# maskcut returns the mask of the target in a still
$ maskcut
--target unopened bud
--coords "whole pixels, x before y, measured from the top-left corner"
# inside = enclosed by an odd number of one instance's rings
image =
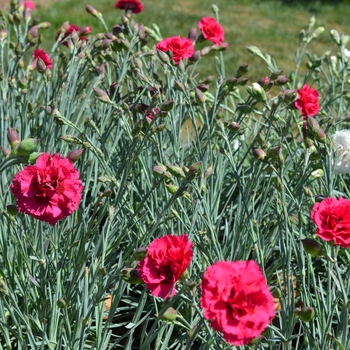
[[[17,144],[14,150],[14,154],[17,155],[28,156],[36,150],[39,142],[41,140],[32,138],[27,138]]]
[[[16,130],[10,127],[9,126],[7,133],[7,138],[10,145],[12,149],[20,142],[19,136]]]
[[[157,49],[157,53],[159,57],[163,62],[167,64],[170,63],[170,58],[168,54],[167,53]]]
[[[201,90],[196,87],[195,88],[195,93],[196,99],[198,103],[204,103],[205,101],[205,97]]]
[[[106,92],[103,90],[99,88],[93,88],[93,90],[97,99],[102,102],[110,104],[111,102],[111,101],[108,96]]]
[[[236,132],[240,129],[240,125],[239,124],[235,122],[232,122],[228,124],[227,127],[230,131]]]
[[[166,165],[167,170],[175,177],[178,178],[185,178],[185,174],[183,170],[180,167],[176,166]]]
[[[0,41],[4,40],[7,36],[8,34],[7,30],[5,29],[1,29],[0,32]]]
[[[194,43],[195,43],[197,34],[196,28],[191,28],[190,32],[189,30],[188,38]]]
[[[275,83],[280,86],[285,85],[289,80],[286,76],[282,75],[278,77],[276,81],[275,79]]]
[[[237,70],[237,75],[235,76],[240,77],[243,75],[248,72],[249,63],[248,65],[248,63],[245,63],[241,64]]]
[[[164,101],[160,108],[161,113],[162,112],[166,112],[171,111],[174,105],[174,101],[172,100],[166,100],[168,101]]]
[[[44,61],[40,58],[37,59],[36,67],[37,71],[42,74],[46,74],[45,73],[47,69],[47,67]]]
[[[171,307],[167,309],[162,316],[162,319],[166,321],[170,321],[171,322],[175,320],[177,316],[177,313],[175,309]]]
[[[140,261],[144,259],[145,258],[146,258],[148,252],[147,248],[139,248],[135,249],[135,250],[133,254],[134,259],[138,261]]]
[[[270,79],[273,80],[277,79],[283,72],[283,70],[277,70],[273,72],[272,72],[270,76]]]
[[[56,303],[57,307],[61,309],[66,307],[66,303],[64,299],[60,298],[59,298]]]
[[[280,92],[280,96],[283,100],[284,102],[289,103],[294,102],[298,95],[297,90],[293,89],[285,89]]]
[[[137,269],[129,268],[125,268],[120,271],[121,278],[127,282],[131,284],[142,284],[143,282],[139,275],[138,271]]]
[[[4,157],[8,157],[11,153],[12,152],[8,149],[4,147],[0,148],[2,149],[2,154],[3,152]]]
[[[154,167],[152,171],[155,176],[163,176],[163,174],[167,171],[167,167],[166,166],[162,164],[157,162],[157,166]]]
[[[90,5],[86,5],[86,11],[93,16],[98,18],[102,18],[102,14],[98,11],[92,6]]]
[[[170,194],[175,194],[178,189],[179,189],[179,187],[173,184],[165,184],[165,186],[167,190]]]
[[[315,316],[315,312],[314,308],[307,306],[303,306],[305,307],[302,307],[300,312],[299,313],[299,317],[302,321],[306,322],[310,322],[314,317]]]
[[[324,142],[326,137],[326,135],[324,131],[321,128],[315,118],[308,116],[307,119],[307,125],[308,129],[319,142]]]
[[[323,249],[318,242],[313,239],[309,238],[307,238],[301,240],[302,243],[305,251],[309,254],[316,257],[320,257],[325,255],[325,253]]]
[[[264,150],[258,148],[254,148],[252,151],[252,153],[255,159],[259,160],[260,161],[264,161],[266,157],[266,154]]]
[[[66,158],[72,162],[74,163],[75,162],[79,159],[82,154],[84,150],[85,149],[81,148],[79,149],[73,150],[67,154]]]

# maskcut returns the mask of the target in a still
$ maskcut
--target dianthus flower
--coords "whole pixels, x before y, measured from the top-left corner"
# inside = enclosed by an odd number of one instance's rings
[[[332,137],[335,143],[337,156],[336,155],[335,165],[334,169],[336,174],[343,173],[350,173],[350,130],[340,130],[335,133]]]
[[[222,27],[220,25],[214,18],[208,17],[204,17],[199,21],[198,26],[202,34],[205,39],[211,41],[216,45],[220,45],[224,40],[224,31]]]
[[[27,10],[33,11],[35,8],[35,4],[31,1],[24,1],[24,9]]]
[[[302,88],[297,90],[299,95],[298,99],[294,102],[295,107],[300,110],[305,120],[307,116],[314,116],[318,113],[319,109],[320,109],[318,100],[319,98],[318,91],[314,89],[312,89],[309,85],[305,84]]]
[[[92,29],[90,28],[92,27],[87,26],[80,28],[80,27],[76,25],[70,24],[67,29],[60,43],[61,43],[65,46],[68,46],[68,42],[64,40],[68,37],[75,31],[78,35],[79,36],[79,40],[86,40],[88,39],[84,36],[83,35],[90,33]],[[61,29],[59,29],[56,36],[55,40],[57,41],[61,33]]]
[[[192,244],[188,239],[188,237],[185,233],[179,236],[167,235],[159,238],[150,243],[147,249],[147,256],[138,263],[138,271],[141,278],[152,295],[166,299],[169,295],[173,296],[176,293],[174,285],[180,278],[186,270],[192,258]]]
[[[172,37],[163,39],[163,40],[159,42],[156,46],[157,49],[164,52],[169,51],[173,52],[172,53],[172,58],[175,62],[175,64],[177,64],[183,59],[188,58],[192,56],[194,52],[194,49],[193,44],[191,40],[187,38],[182,38],[179,36],[174,36]]]
[[[125,10],[127,11],[129,10],[136,14],[142,12],[144,7],[143,8],[143,4],[138,0],[119,0],[115,3],[114,7],[121,10]]]
[[[337,199],[330,197],[323,200],[322,202],[314,204],[311,214],[311,218],[317,226],[316,233],[319,237],[328,242],[331,242],[344,248],[350,247],[350,201],[341,197]]]
[[[44,62],[47,68],[52,69],[52,62],[50,57],[43,49],[39,48],[38,48],[34,50],[33,55],[33,60],[31,64],[31,65],[34,69],[36,66],[36,64],[39,58]]]
[[[27,166],[15,175],[10,188],[12,192],[17,200],[17,208],[19,211],[29,215],[41,221],[47,222],[53,226],[60,220],[68,216],[78,208],[81,199],[83,186],[79,177],[79,173],[74,167],[73,163],[66,158],[60,156],[59,153],[52,155],[45,153],[37,157],[36,164]]]
[[[263,332],[275,314],[273,297],[268,287],[264,276],[260,268],[255,261],[219,261],[206,269],[201,284],[202,295],[199,303],[204,310],[204,317],[209,320],[212,328],[222,333],[224,338],[227,342],[237,346],[247,344]]]

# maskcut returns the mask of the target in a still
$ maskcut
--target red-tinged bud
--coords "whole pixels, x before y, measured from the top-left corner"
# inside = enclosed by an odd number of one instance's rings
[[[70,160],[70,161],[74,163],[75,162],[79,159],[82,154],[84,150],[85,149],[81,148],[79,149],[73,150],[67,154],[66,158]]]
[[[4,157],[8,157],[11,153],[12,152],[8,149],[4,147],[0,148],[2,149],[2,154],[3,152]]]
[[[28,32],[27,35],[28,40],[31,42],[33,42],[33,40],[38,39],[38,26],[36,25],[32,27],[31,27]]]
[[[216,51],[223,51],[227,50],[228,46],[229,46],[228,43],[223,43],[221,44],[217,46],[218,45],[213,45],[211,48],[211,50]]]
[[[131,105],[129,108],[131,111],[136,112],[144,113],[148,110],[149,106],[143,103],[138,103]]]
[[[206,76],[204,79],[200,80],[200,83],[203,84],[209,84],[211,83],[216,79],[214,75],[208,75],[210,76]]]
[[[190,61],[194,62],[199,60],[201,56],[201,54],[200,50],[195,50],[193,54],[189,59]]]
[[[163,174],[167,171],[167,167],[166,166],[162,164],[157,162],[157,166],[154,167],[152,171],[155,176],[159,176],[163,177]]]
[[[102,14],[98,11],[92,6],[90,5],[86,5],[86,11],[93,16],[97,18],[102,18]]]
[[[196,87],[195,88],[195,93],[196,101],[199,103],[204,103],[205,101],[205,97],[201,90]]]
[[[234,77],[235,78],[230,78],[226,79],[225,84],[230,88],[236,87],[238,84],[238,78]]]
[[[245,63],[241,64],[238,68],[236,73],[236,77],[238,78],[247,73],[248,71],[249,64],[248,63]]]
[[[172,100],[166,100],[168,101],[164,101],[161,106],[160,109],[161,112],[168,112],[172,110],[174,105],[174,101]]]
[[[176,166],[166,165],[167,170],[175,177],[178,178],[185,178],[185,174],[183,170],[180,167]]]
[[[7,212],[11,215],[14,216],[18,214],[18,210],[16,206],[17,205],[7,205],[6,208]]]
[[[40,140],[38,139],[31,138],[27,138],[17,144],[12,153],[15,155],[28,156],[32,153],[36,151],[38,144]]]
[[[8,33],[6,29],[1,29],[0,32],[0,41],[2,41],[7,37]]]
[[[265,91],[269,91],[273,85],[274,83],[269,77],[265,76],[266,77],[262,77],[258,82],[259,85],[262,86],[262,87]]]
[[[247,78],[239,78],[237,82],[239,84],[237,85],[244,86],[247,84],[247,83],[249,79]]]
[[[293,89],[285,89],[280,92],[280,96],[283,100],[284,102],[289,103],[294,102],[298,95],[297,90]]]
[[[115,96],[115,94],[118,88],[118,83],[116,82],[112,82],[112,85],[111,83],[109,90],[110,94],[110,98],[111,97]]]
[[[232,123],[227,124],[227,128],[231,131],[236,132],[240,129],[240,125],[239,124],[235,122],[230,122]]]
[[[188,37],[193,43],[194,46],[196,40],[197,34],[196,28],[191,28],[191,30],[189,32]]]
[[[304,322],[309,322],[313,319],[315,315],[315,311],[314,308],[307,306],[303,306],[305,307],[302,307],[300,312],[299,313],[299,318]]]
[[[312,134],[319,142],[325,142],[326,135],[324,131],[321,128],[315,118],[308,116],[306,119],[307,124],[307,128]]]
[[[201,91],[203,92],[207,92],[209,89],[209,85],[203,84],[199,84],[195,87],[197,88]]]
[[[7,138],[10,145],[12,149],[17,145],[20,141],[19,135],[16,130],[10,127],[9,126],[7,133]]]
[[[47,69],[47,67],[44,61],[39,57],[37,60],[36,64],[36,68],[39,73],[44,74],[45,74],[45,73]]]
[[[161,318],[166,321],[172,322],[175,321],[176,317],[177,317],[177,313],[175,309],[171,307],[169,307],[163,314]]]
[[[147,257],[148,252],[147,248],[138,248],[133,252],[133,256],[135,260],[140,261]]]
[[[289,82],[289,80],[286,76],[282,75],[283,76],[280,76],[276,79],[278,80],[275,80],[276,85],[282,86]]]
[[[273,80],[277,79],[283,72],[283,70],[277,70],[271,73],[273,74],[270,75],[270,79]]]
[[[117,24],[118,25],[114,25],[112,30],[113,34],[114,35],[118,37],[119,34],[123,33],[123,27],[121,25]]]
[[[89,34],[92,30],[93,29],[89,26],[85,26],[81,28],[80,28],[78,32],[79,37],[82,36]]]
[[[129,268],[125,268],[120,271],[120,275],[123,280],[131,284],[142,284],[143,282],[139,275],[139,274],[137,269]]]
[[[309,254],[316,257],[321,257],[325,255],[325,253],[323,249],[318,242],[313,239],[307,238],[301,240],[304,250]]]
[[[94,93],[96,98],[103,103],[107,103],[110,104],[112,103],[107,94],[105,91],[99,88],[93,88]]]
[[[254,148],[252,151],[252,153],[255,159],[259,160],[260,161],[264,161],[266,157],[266,152],[265,154],[264,150],[258,148]]]
[[[185,89],[184,85],[177,80],[174,80],[174,86],[176,90],[181,91],[185,91]]]

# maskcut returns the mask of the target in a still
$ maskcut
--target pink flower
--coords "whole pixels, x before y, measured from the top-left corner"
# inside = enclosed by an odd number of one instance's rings
[[[211,41],[216,45],[220,45],[224,40],[224,31],[222,27],[220,25],[214,18],[208,17],[204,17],[199,21],[198,26],[199,28],[202,33],[203,37],[207,40]]]
[[[229,261],[219,261],[208,268],[204,274],[201,285],[202,295],[200,299],[200,304],[204,311],[204,317],[210,321],[211,326],[214,330],[222,332],[224,339],[228,342],[237,346],[247,344],[263,332],[275,314],[273,297],[268,287],[264,276],[258,264],[251,260],[231,262]]]
[[[321,202],[314,205],[311,214],[311,218],[317,226],[316,233],[319,237],[328,242],[331,242],[344,248],[350,247],[350,201],[341,197],[337,199],[331,197],[325,199]]]
[[[24,1],[24,9],[27,10],[33,11],[35,8],[35,4],[31,1]]]
[[[39,58],[43,61],[48,69],[52,69],[52,62],[49,55],[42,49],[40,48],[38,48],[34,50],[33,54],[33,58],[34,58],[31,64],[31,65],[34,69],[36,66],[36,64]]]
[[[173,52],[172,53],[172,58],[175,62],[175,64],[177,64],[183,59],[188,58],[192,56],[194,52],[194,49],[193,44],[191,40],[187,38],[182,38],[179,36],[174,36],[172,37],[163,39],[163,40],[159,42],[156,46],[157,49],[164,52],[169,51]]]
[[[175,282],[179,279],[188,267],[192,257],[192,244],[188,239],[188,235],[184,234],[179,236],[167,235],[154,240],[147,248],[147,257],[138,263],[138,271],[141,278],[146,285],[151,294],[157,297],[166,298],[170,295],[174,296],[176,292],[174,286]]]
[[[10,188],[12,192],[17,200],[17,208],[19,211],[29,215],[39,220],[47,222],[53,226],[60,220],[68,216],[78,208],[81,199],[83,186],[79,177],[79,173],[74,167],[73,163],[66,158],[60,156],[59,153],[52,155],[45,153],[39,156],[36,161],[36,165],[29,165],[15,175]]]
[[[87,40],[87,38],[83,35],[85,35],[91,32],[92,28],[89,26],[85,26],[81,28],[79,26],[71,24],[69,25],[68,23],[68,26],[60,43],[61,43],[65,46],[68,46],[68,42],[64,40],[68,37],[75,31],[78,35],[79,36],[79,40]],[[56,36],[55,40],[57,41],[61,33],[61,29],[59,29]]]
[[[144,7],[143,8],[143,4],[138,0],[119,0],[115,3],[114,7],[119,9],[128,11],[129,10],[136,14],[142,12]]]
[[[302,89],[297,90],[299,95],[298,99],[294,102],[295,107],[300,110],[305,120],[307,116],[315,116],[318,112],[320,108],[319,106],[318,97],[318,91],[314,89],[310,88],[310,86],[306,84],[302,86]]]

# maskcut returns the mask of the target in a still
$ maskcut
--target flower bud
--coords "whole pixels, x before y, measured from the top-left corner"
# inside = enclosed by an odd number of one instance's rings
[[[4,40],[7,36],[8,34],[7,30],[5,29],[1,29],[0,32],[0,41]]]
[[[309,238],[307,238],[301,240],[302,243],[305,251],[309,254],[316,257],[320,257],[325,255],[325,253],[323,249],[318,242],[313,239]]]
[[[283,70],[277,70],[273,72],[272,72],[270,76],[270,79],[273,80],[277,79],[281,74],[282,74]]]
[[[314,318],[315,314],[314,308],[307,306],[303,306],[305,307],[302,307],[300,312],[299,313],[299,318],[304,322],[309,322]]]
[[[129,268],[125,268],[120,271],[121,278],[127,282],[131,284],[142,284],[143,282],[139,275],[138,271],[137,269]]]
[[[191,180],[195,178],[199,172],[201,167],[202,161],[199,161],[194,163],[190,166],[186,175],[187,179]]]
[[[37,71],[42,74],[46,74],[45,73],[47,69],[47,67],[44,61],[39,57],[37,60],[36,67]]]
[[[161,318],[166,321],[170,321],[171,322],[175,320],[177,316],[177,313],[175,309],[171,307],[169,307],[164,313]]]
[[[200,50],[195,50],[191,57],[190,56],[189,60],[194,62],[199,60],[201,58],[201,54]]]
[[[205,101],[205,97],[201,90],[196,87],[195,88],[195,93],[196,101],[199,103],[204,103]]]
[[[2,149],[2,154],[3,152],[4,157],[8,157],[11,153],[11,151],[4,147],[0,148]]]
[[[311,176],[312,178],[316,178],[323,177],[324,175],[324,171],[321,169],[318,169],[314,170],[312,173],[311,171]]]
[[[239,124],[235,122],[232,122],[228,124],[227,127],[230,131],[236,132],[240,129],[240,125]]]
[[[79,159],[82,154],[84,150],[85,149],[81,148],[79,149],[73,150],[67,154],[66,158],[72,162],[74,163],[75,162]]]
[[[208,54],[209,54],[212,49],[212,47],[208,46],[205,47],[200,50],[200,56],[202,57]]]
[[[257,99],[257,100],[261,102],[266,100],[266,95],[264,89],[257,83],[252,83],[252,89],[253,97]]]
[[[98,18],[102,18],[102,14],[98,11],[92,6],[90,5],[86,5],[86,11],[93,16]]]
[[[266,152],[265,154],[264,150],[258,148],[254,148],[252,151],[252,153],[255,159],[259,160],[260,161],[264,161],[266,157]]]
[[[14,154],[17,155],[28,156],[35,151],[40,140],[38,139],[31,138],[27,138],[17,144],[14,150]]]
[[[33,152],[29,155],[28,160],[28,161],[30,164],[34,164],[39,156],[43,153],[41,152]]]
[[[280,86],[285,85],[289,80],[286,76],[282,75],[278,77],[276,81],[275,79],[275,83]]]
[[[175,177],[178,178],[184,178],[186,177],[184,172],[180,167],[176,166],[166,165],[167,170]]]
[[[9,126],[7,133],[7,138],[10,145],[12,149],[20,142],[19,136],[16,130],[10,127]]]
[[[307,117],[307,125],[308,129],[318,141],[324,143],[325,141],[326,135],[324,131],[321,128],[315,118],[308,116]]]
[[[135,249],[135,250],[133,254],[134,259],[138,261],[140,261],[144,259],[145,258],[146,258],[148,252],[147,248],[139,248]]]
[[[174,105],[174,101],[172,100],[166,100],[168,101],[164,101],[160,108],[161,113],[162,112],[166,112],[171,111]]]
[[[61,309],[66,307],[66,303],[64,299],[60,298],[59,298],[56,303],[57,307]]]
[[[166,171],[168,169],[162,164],[157,162],[157,166],[154,167],[152,171],[155,176],[161,176],[161,178]]]
[[[165,186],[167,190],[170,194],[175,194],[178,189],[179,189],[179,187],[173,184],[165,184]]]
[[[238,78],[242,76],[243,75],[248,72],[248,69],[249,65],[250,64],[244,63],[242,64],[241,64],[237,70],[236,77]]]
[[[12,215],[14,216],[18,214],[18,210],[16,206],[17,205],[14,205],[10,204],[12,205],[7,205],[6,208],[7,212]]]
[[[168,54],[162,51],[157,49],[157,53],[159,57],[163,62],[167,64],[170,63],[170,58]]]
[[[289,103],[293,102],[297,97],[298,95],[297,90],[293,89],[285,89],[280,92],[280,96],[283,100],[284,102]]]
[[[99,88],[93,88],[93,90],[97,99],[103,103],[107,103],[110,104],[112,103],[107,94],[105,91]]]
[[[269,89],[273,86],[274,82],[268,77],[266,76],[259,79],[258,84],[266,91],[271,90]]]
[[[197,31],[196,33],[196,28],[191,28],[190,32],[189,30],[188,38],[194,43],[193,45],[195,44],[197,33],[196,35]]]

